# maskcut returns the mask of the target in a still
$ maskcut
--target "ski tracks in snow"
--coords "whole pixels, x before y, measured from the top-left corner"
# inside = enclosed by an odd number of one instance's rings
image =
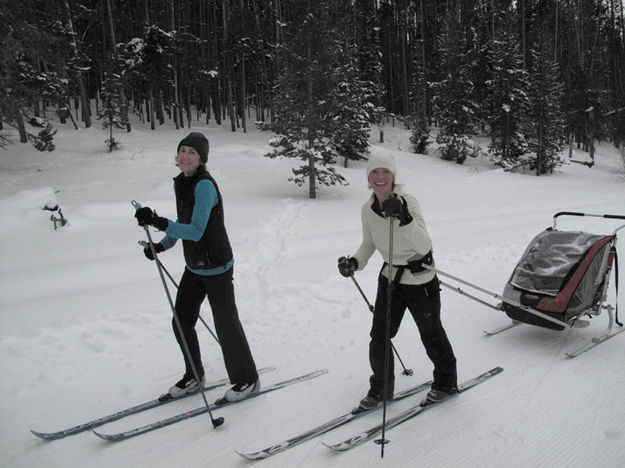
[[[238,269],[242,284],[245,288],[246,296],[251,294],[259,301],[279,296],[282,289],[278,281],[282,275],[280,271],[280,264],[288,249],[289,242],[293,237],[292,228],[300,215],[303,204],[287,200],[276,210],[277,214],[265,222],[257,239],[253,240],[247,248],[252,253],[240,261],[235,252],[237,264],[242,266]]]
[[[320,349],[327,349],[335,357],[354,345],[354,336],[366,340],[370,319],[366,306],[349,280],[339,276],[335,263],[324,258],[324,253],[335,248],[340,249],[346,234],[340,228],[328,229],[329,222],[324,217],[334,219],[336,213],[319,208],[319,201],[309,202],[289,199],[278,204],[272,217],[265,220],[261,228],[251,234],[245,243],[235,250],[235,275],[237,302],[243,324],[253,349],[281,356],[285,349],[296,351],[283,357],[282,367],[297,363],[291,359],[308,360],[321,359]],[[365,328],[345,334],[347,322],[357,322]],[[370,272],[375,286],[375,273],[372,268]],[[319,360],[318,365],[327,365],[327,360]],[[363,283],[370,294],[371,288]]]
[[[235,280],[237,303],[244,326],[253,349],[263,349],[284,346],[290,341],[288,321],[293,303],[286,296],[290,293],[285,285],[284,261],[295,235],[294,227],[301,215],[303,204],[289,199],[280,203],[274,211],[275,215],[265,220],[257,234],[248,238],[243,246],[235,251]],[[260,341],[264,343],[256,345],[253,341]]]

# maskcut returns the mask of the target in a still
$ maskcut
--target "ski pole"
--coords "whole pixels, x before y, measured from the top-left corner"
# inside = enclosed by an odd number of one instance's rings
[[[192,358],[187,341],[183,333],[182,326],[172,300],[163,274],[162,267],[159,261],[156,262],[158,272],[168,300],[171,309],[173,314],[175,323],[182,341],[184,351],[191,365],[194,376],[200,388],[200,391],[214,429],[220,426],[225,422],[223,417],[214,418],[209,404],[206,398],[196,366]],[[157,260],[157,255],[151,235],[148,226],[143,226],[148,239],[148,242],[154,259]],[[142,206],[134,200],[131,203],[137,211]]]
[[[165,267],[158,257],[154,260],[159,263],[162,269],[176,288],[179,289],[177,282],[175,280]],[[209,332],[220,346],[221,345],[216,335],[209,326],[204,319],[203,319],[200,314],[199,318]],[[139,245],[145,248],[149,246],[149,243],[145,241],[138,241]]]
[[[391,215],[389,218],[389,247],[388,270],[387,296],[386,313],[386,335],[385,352],[384,375],[384,385],[382,431],[381,438],[374,441],[381,446],[381,458],[384,458],[384,448],[390,441],[385,438],[388,386],[389,363],[390,357],[390,334],[391,316],[392,294],[393,279],[392,275],[393,261],[393,251],[394,219]]]
[[[404,363],[394,345],[391,340],[391,346],[394,353],[403,368],[402,375],[413,376],[413,370],[405,367]],[[359,284],[356,280],[353,273],[350,276],[350,277],[370,310],[373,314],[374,308],[367,298]]]

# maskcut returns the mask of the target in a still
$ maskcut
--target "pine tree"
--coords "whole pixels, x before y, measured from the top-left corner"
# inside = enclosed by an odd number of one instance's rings
[[[67,68],[71,71],[75,78],[82,108],[82,118],[87,128],[92,126],[90,104],[86,92],[85,82],[83,78],[83,71],[88,70],[88,58],[81,52],[82,45],[74,29],[72,12],[68,0],[64,0],[65,19],[66,21],[68,38],[70,46],[72,52],[67,64]],[[64,106],[65,111],[71,118],[71,113],[69,109]]]
[[[45,151],[49,152],[54,151],[55,147],[53,140],[54,136],[58,131],[47,121],[43,129],[39,131],[37,136],[33,138],[33,146],[38,150],[43,152]]]
[[[336,162],[339,155],[354,158],[368,143],[364,137],[369,130],[361,110],[366,107],[357,90],[359,82],[355,73],[353,48],[345,45],[347,41],[340,27],[340,20],[346,17],[339,14],[344,2],[310,2],[292,4],[291,17],[284,29],[285,41],[281,46],[278,58],[283,67],[279,76],[273,102],[275,117],[269,128],[278,135],[269,142],[276,149],[266,156],[273,158],[278,157],[300,158],[305,164],[293,170],[294,177],[288,179],[301,186],[309,182],[309,198],[316,198],[316,187],[317,181],[323,185],[347,184],[345,180],[332,165]]]
[[[432,110],[431,101],[432,97],[428,77],[434,75],[436,66],[432,61],[431,53],[436,51],[430,51],[428,45],[429,38],[426,16],[431,12],[423,0],[414,3],[415,13],[415,22],[419,27],[411,46],[412,66],[412,72],[410,86],[410,99],[413,112],[411,116],[412,133],[410,139],[415,153],[427,154],[429,145],[433,142],[431,131]]]
[[[529,103],[527,93],[529,84],[527,73],[523,68],[523,58],[520,52],[520,47],[515,34],[511,33],[508,22],[504,22],[498,38],[491,41],[491,46],[488,52],[488,60],[490,72],[490,78],[487,83],[488,92],[486,102],[487,115],[486,119],[490,129],[491,139],[489,150],[493,161],[498,165],[505,168],[510,168],[516,166],[518,159],[528,151],[527,142],[522,130],[522,125],[527,113]]]
[[[359,89],[366,103],[366,119],[369,125],[377,125],[380,129],[380,144],[384,141],[382,128],[385,109],[383,105],[385,90],[382,82],[383,76],[382,53],[380,43],[380,25],[375,0],[356,0],[354,6],[355,10],[354,31],[360,83]]]
[[[553,60],[553,49],[550,41],[543,30],[531,52],[532,63],[530,69],[529,110],[525,128],[531,155],[528,159],[529,167],[538,175],[546,174],[563,163],[561,156],[564,147],[565,137],[565,126],[562,111],[563,86],[560,81],[558,64]]]
[[[21,3],[0,1],[0,36],[4,39],[0,51],[0,120],[18,129],[21,143],[32,142],[36,148],[46,151],[53,149],[52,138],[55,132],[52,128],[42,131],[41,138],[28,132],[25,123],[45,112],[45,107],[50,104],[64,105],[67,98],[67,82],[62,61],[70,54],[64,40],[66,31],[60,23],[53,20],[57,5],[49,5],[44,2],[30,2],[25,5]],[[44,127],[51,126],[47,121],[40,125]]]
[[[109,152],[119,148],[121,143],[115,139],[113,133],[113,129],[119,129],[124,128],[122,103],[119,95],[120,85],[119,75],[109,72],[105,72],[103,77],[102,86],[100,90],[100,97],[102,104],[97,116],[98,119],[103,121],[103,128],[109,129],[109,138],[105,140]]]
[[[345,167],[347,167],[347,161],[365,159],[363,153],[368,152],[369,144],[370,124],[377,119],[376,112],[378,108],[371,102],[373,97],[368,84],[360,79],[355,58],[356,56],[355,49],[352,44],[341,44],[338,51],[339,55],[344,57],[344,62],[335,67],[331,75],[332,88],[329,93],[331,101],[334,105],[332,110],[335,129],[331,136],[332,146],[338,155],[345,158]]]
[[[410,98],[415,110],[412,116],[412,132],[410,138],[415,153],[423,154],[427,154],[428,147],[432,142],[430,134],[430,121],[427,109],[428,84],[425,75],[424,58],[415,54],[416,59],[413,64],[414,71],[411,86]]]
[[[472,99],[474,86],[470,78],[470,44],[465,34],[461,22],[460,7],[457,3],[453,5],[448,12],[442,32],[438,39],[438,46],[444,61],[442,68],[444,76],[441,80],[432,84],[433,92],[434,116],[439,122],[441,128],[436,140],[441,146],[442,159],[452,160],[461,165],[468,156],[475,157],[479,154],[479,148],[470,138],[475,134],[476,110],[477,106]]]
[[[147,24],[144,28],[142,37],[143,41],[143,46],[140,50],[140,63],[138,67],[138,74],[140,79],[145,79],[145,84],[147,91],[147,100],[150,107],[150,116],[151,128],[155,130],[155,120],[158,119],[161,124],[164,123],[164,116],[160,97],[163,89],[167,89],[171,86],[162,70],[168,68],[168,58],[171,54],[172,48],[174,45],[174,38],[172,33],[166,31],[155,25]]]

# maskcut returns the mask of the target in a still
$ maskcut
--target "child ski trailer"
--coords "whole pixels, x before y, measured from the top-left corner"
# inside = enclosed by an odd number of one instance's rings
[[[618,317],[617,296],[614,305],[607,303],[610,278],[614,269],[616,295],[618,296],[618,266],[616,244],[618,231],[625,228],[622,224],[610,234],[597,234],[578,231],[557,230],[557,219],[563,216],[596,217],[613,220],[625,220],[625,215],[597,214],[574,212],[558,212],[553,217],[553,225],[540,233],[532,240],[521,257],[506,284],[502,295],[494,293],[428,265],[424,265],[425,268],[500,300],[500,304],[494,305],[443,281],[442,285],[496,310],[501,310],[512,319],[512,323],[485,333],[493,335],[523,323],[558,330],[574,327],[585,327],[589,322],[583,319],[598,316],[606,309],[608,316],[608,328],[583,347],[566,353],[567,357],[574,357],[623,332],[625,327],[613,332],[614,323],[622,327]]]

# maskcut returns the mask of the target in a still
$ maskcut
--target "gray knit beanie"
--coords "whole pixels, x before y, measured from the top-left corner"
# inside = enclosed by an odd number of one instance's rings
[[[206,137],[202,133],[198,132],[191,132],[178,144],[177,153],[182,145],[188,146],[194,148],[200,156],[200,162],[206,165],[209,151],[209,143]]]

